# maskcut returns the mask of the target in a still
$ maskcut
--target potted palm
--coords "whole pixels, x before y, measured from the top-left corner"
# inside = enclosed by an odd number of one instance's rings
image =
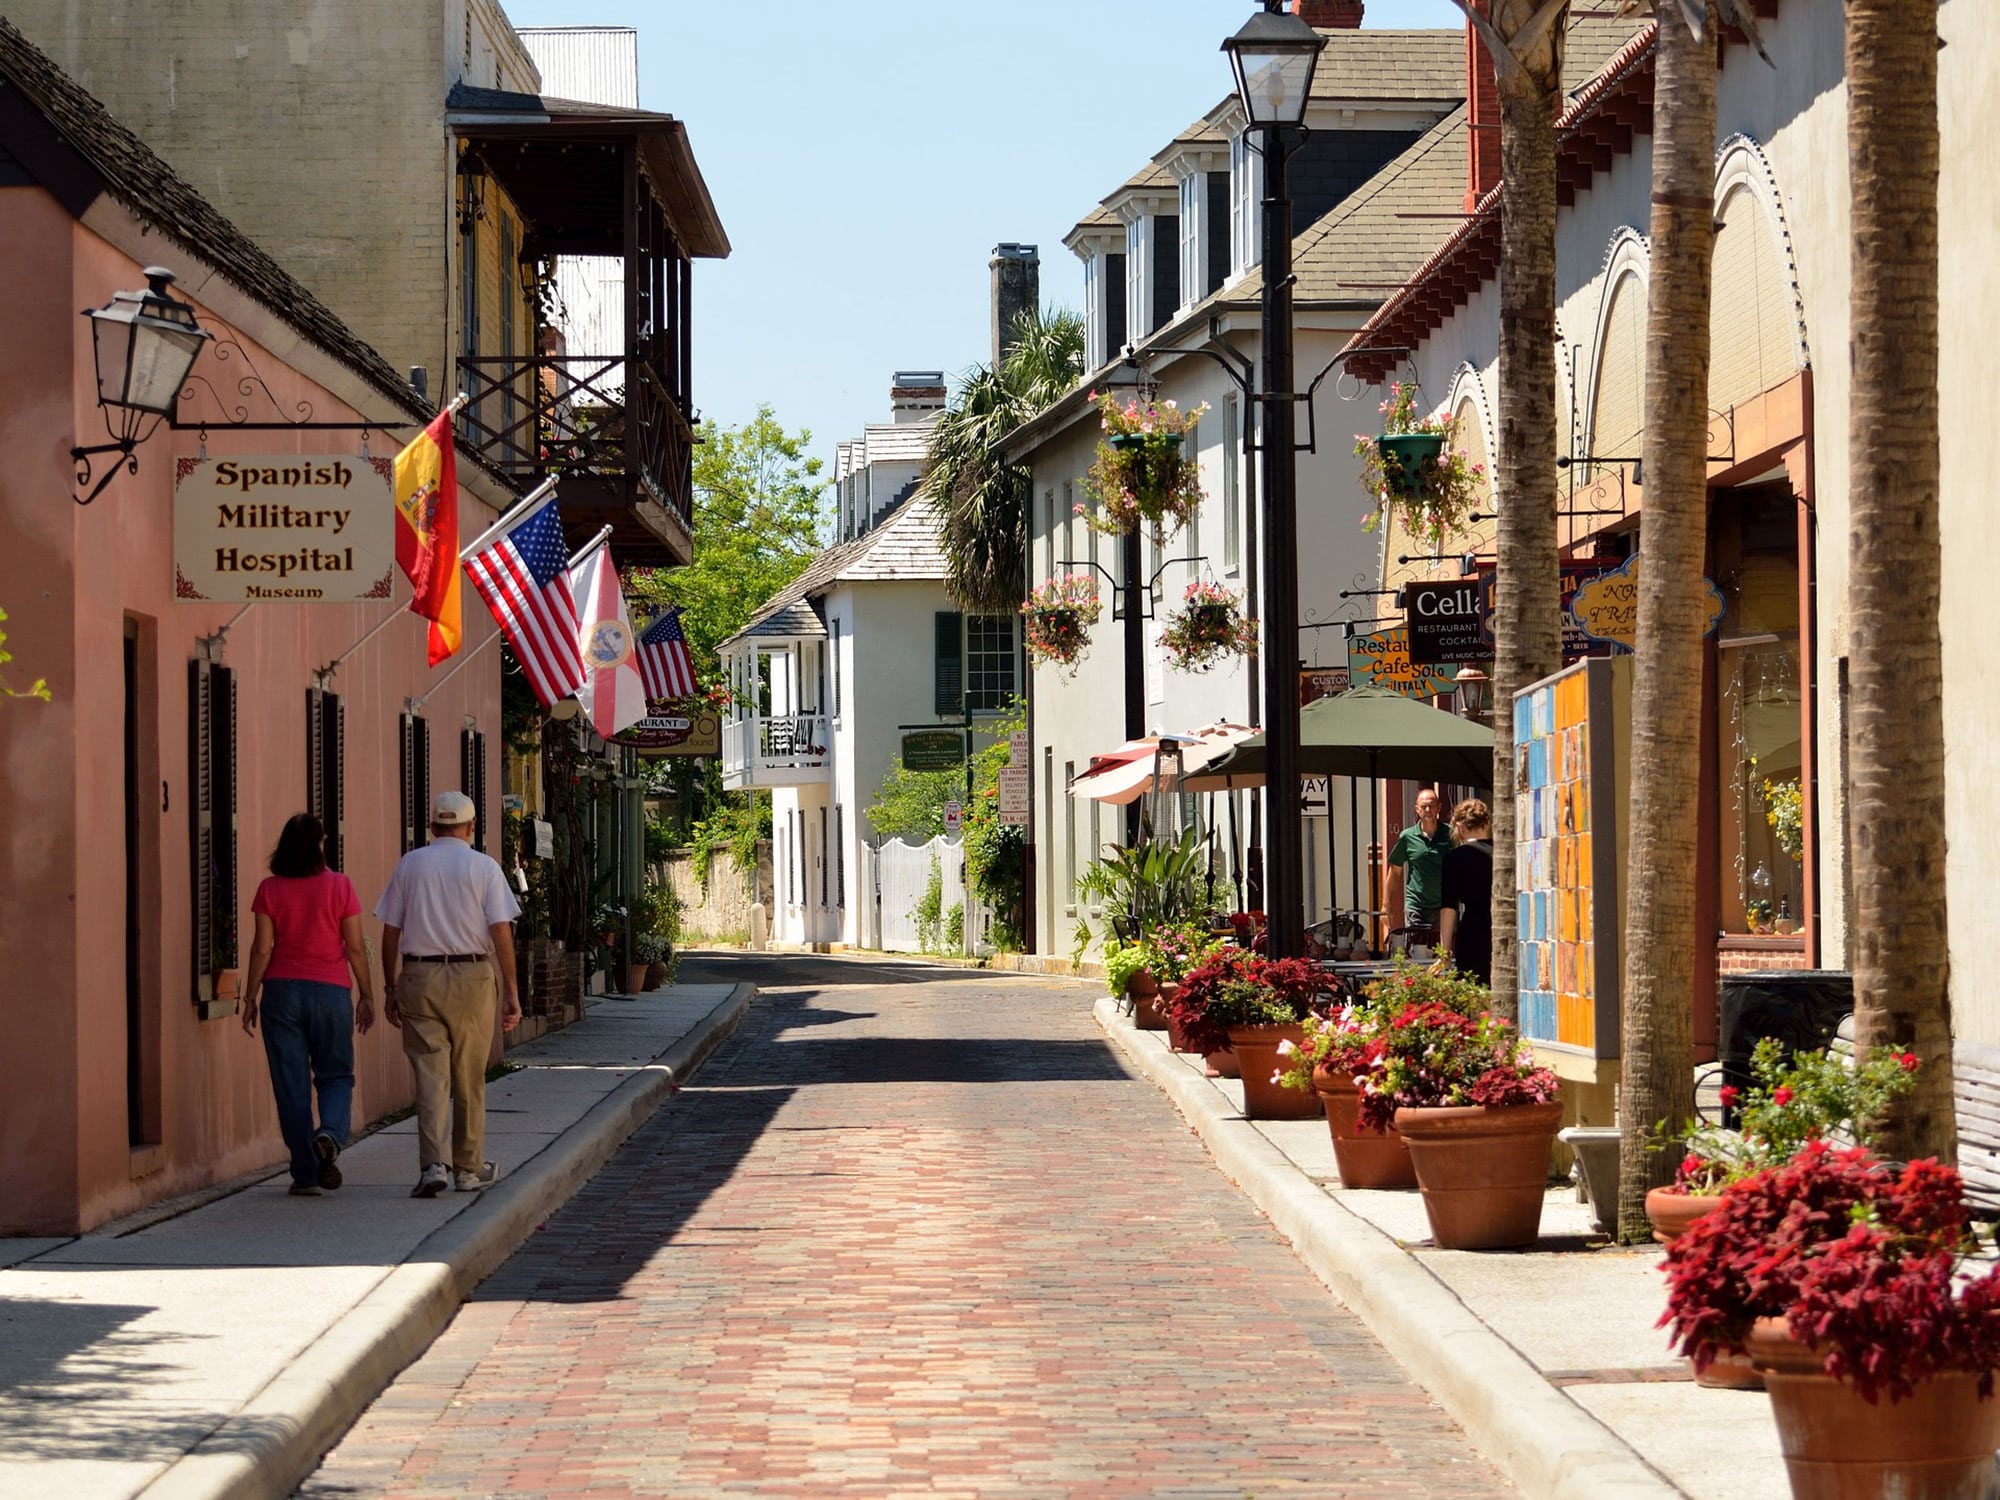
[[[1209,1053],[1226,1048],[1235,1055],[1243,1084],[1246,1119],[1314,1118],[1321,1112],[1316,1100],[1285,1088],[1281,1082],[1283,1063],[1304,1038],[1303,1023],[1325,999],[1325,975],[1314,965],[1302,959],[1271,959],[1233,946],[1215,949],[1186,975],[1167,1011],[1179,1025],[1189,1049]]]
[[[1022,606],[1024,646],[1033,661],[1049,663],[1073,672],[1089,646],[1089,630],[1100,619],[1102,607],[1095,580],[1087,575],[1063,574],[1036,586]]]
[[[1181,607],[1172,614],[1157,641],[1175,670],[1203,673],[1227,656],[1248,654],[1257,647],[1257,626],[1240,614],[1240,595],[1217,584],[1198,580],[1187,585]]]
[[[1359,1077],[1359,1124],[1377,1130],[1392,1124],[1409,1146],[1435,1243],[1441,1248],[1489,1249],[1532,1243],[1538,1234],[1549,1155],[1561,1117],[1558,1080],[1550,1069],[1534,1067],[1510,1024],[1486,1011],[1470,1016],[1435,1000],[1402,1008],[1381,1030],[1381,1053]]]
[[[1458,419],[1440,414],[1418,417],[1416,407],[1418,388],[1414,382],[1396,382],[1379,408],[1385,423],[1379,436],[1357,435],[1353,452],[1361,463],[1364,488],[1376,507],[1362,524],[1371,530],[1393,512],[1413,539],[1436,546],[1464,527],[1484,484],[1484,466],[1473,462],[1455,446]]]
[[[1183,453],[1183,443],[1207,408],[1205,403],[1183,411],[1172,401],[1119,400],[1115,393],[1092,394],[1105,433],[1084,481],[1086,493],[1098,503],[1097,514],[1079,510],[1093,527],[1109,534],[1123,534],[1142,524],[1179,528],[1198,511],[1203,499],[1198,460]]]
[[[1785,1164],[1729,1184],[1715,1207],[1667,1247],[1668,1325],[1679,1348],[1702,1369],[1724,1354],[1747,1355],[1763,1371],[1795,1500],[1843,1500],[1857,1496],[1985,1497],[1993,1493],[1995,1447],[2000,1447],[2000,1404],[1993,1401],[1994,1373],[2000,1366],[2000,1268],[1973,1275],[1965,1259],[1975,1247],[1962,1181],[1954,1169],[1926,1159],[1895,1167],[1861,1147],[1838,1148],[1816,1139]]]

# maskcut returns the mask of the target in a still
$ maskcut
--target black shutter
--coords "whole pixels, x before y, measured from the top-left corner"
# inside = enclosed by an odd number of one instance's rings
[[[487,853],[486,771],[486,735],[475,729],[464,729],[461,734],[461,788],[475,803],[475,847]]]
[[[1230,176],[1227,171],[1207,173],[1207,221],[1205,227],[1205,263],[1200,294],[1205,296],[1217,290],[1227,278],[1230,267],[1230,217],[1231,189]]]
[[[399,811],[399,848],[401,853],[407,853],[417,846],[414,831],[415,788],[414,783],[415,759],[413,740],[414,717],[406,712],[399,716],[398,731]]]
[[[1179,247],[1179,215],[1157,215],[1149,231],[1153,258],[1152,276],[1153,306],[1146,310],[1151,322],[1151,329],[1163,327],[1173,320],[1181,301]]]
[[[338,694],[323,693],[324,793],[325,855],[328,868],[340,871],[344,866],[344,706]]]
[[[835,882],[835,904],[837,908],[845,909],[844,830],[844,807],[836,805],[833,811],[834,823],[834,847],[833,851]]]
[[[323,691],[316,688],[306,690],[305,765],[306,810],[325,826],[327,820],[324,800],[325,780],[325,753]]]
[[[241,949],[238,921],[237,755],[238,737],[237,686],[232,669],[214,663],[210,667],[210,755],[212,783],[210,806],[212,891],[211,902],[215,919],[214,961],[218,971],[238,967]]]
[[[1107,361],[1119,358],[1128,340],[1126,281],[1126,256],[1122,253],[1111,253],[1104,257],[1103,284],[1099,290],[1103,305],[1106,340],[1103,356]]]
[[[197,659],[190,662],[189,693],[189,769],[187,789],[190,812],[190,880],[194,1003],[203,1004],[214,999],[215,952],[212,867],[214,846],[212,753],[213,749],[212,717],[215,685],[210,661]]]
[[[957,611],[940,611],[935,614],[935,682],[934,705],[936,715],[957,717],[962,714],[964,697],[963,646],[963,616]]]
[[[427,718],[414,716],[412,741],[415,758],[415,769],[413,779],[416,800],[413,822],[418,829],[427,829],[432,801],[431,790],[429,728]],[[424,840],[419,836],[417,844]]]

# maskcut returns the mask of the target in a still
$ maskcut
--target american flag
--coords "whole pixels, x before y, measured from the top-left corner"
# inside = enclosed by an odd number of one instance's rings
[[[579,619],[566,574],[568,552],[552,497],[465,563],[468,574],[500,626],[539,700],[545,708],[579,691],[586,679],[581,657]]]
[[[696,682],[688,644],[679,622],[679,609],[671,606],[643,632],[638,641],[638,658],[647,696],[651,700],[670,700],[688,697],[696,691]]]

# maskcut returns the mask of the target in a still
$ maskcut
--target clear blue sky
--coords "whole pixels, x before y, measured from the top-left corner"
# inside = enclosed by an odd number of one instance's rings
[[[996,4],[805,0],[661,5],[638,0],[502,0],[515,25],[629,25],[639,32],[641,104],[682,119],[735,250],[730,259],[696,266],[694,395],[703,414],[733,426],[767,402],[789,429],[809,428],[822,458],[869,421],[886,420],[890,377],[897,368],[940,368],[955,376],[989,356],[988,255],[1003,240],[1039,245],[1044,303],[1081,306],[1081,266],[1060,241],[1075,222],[1232,87],[1220,42],[1254,12],[1248,0],[1014,0]],[[1451,0],[1367,0],[1369,26],[1463,26]]]

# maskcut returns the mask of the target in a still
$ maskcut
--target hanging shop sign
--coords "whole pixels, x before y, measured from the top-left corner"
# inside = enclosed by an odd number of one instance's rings
[[[716,756],[720,754],[720,721],[718,715],[708,709],[684,713],[673,700],[648,700],[646,716],[630,728],[614,737],[611,743],[633,747],[646,757],[680,756],[693,757]]]
[[[935,771],[955,769],[963,765],[966,757],[965,734],[962,729],[940,729],[904,731],[901,742],[901,756],[904,769],[912,771]]]
[[[174,509],[175,597],[190,602],[310,601],[337,602],[391,598],[395,571],[391,458],[295,454],[177,460]]]
[[[1348,690],[1350,679],[1349,668],[1344,666],[1301,668],[1299,675],[1299,700],[1302,707],[1321,698],[1338,695]]]
[[[1584,636],[1592,643],[1633,650],[1636,646],[1641,555],[1636,554],[1619,567],[1591,579],[1577,591],[1567,613]],[[1707,617],[1704,626],[1704,635],[1713,634],[1719,626],[1726,604],[1714,581],[1704,578],[1701,583],[1706,596]]]
[[[1492,652],[1484,627],[1488,608],[1482,581],[1476,577],[1441,581],[1414,581],[1404,585],[1410,660],[1417,665],[1463,664],[1490,660]]]
[[[1408,628],[1394,628],[1348,639],[1350,681],[1353,686],[1385,689],[1409,697],[1428,698],[1454,691],[1456,675],[1436,664],[1414,663],[1410,657]]]
[[[1566,560],[1559,564],[1559,605],[1563,632],[1562,649],[1565,665],[1587,657],[1608,655],[1611,649],[1606,643],[1593,640],[1582,628],[1573,614],[1573,602],[1579,590],[1590,582],[1616,569],[1618,564],[1605,560]],[[1493,563],[1480,563],[1479,582],[1481,593],[1479,617],[1482,654],[1477,660],[1491,660],[1495,653],[1493,619],[1495,607],[1495,577]]]

